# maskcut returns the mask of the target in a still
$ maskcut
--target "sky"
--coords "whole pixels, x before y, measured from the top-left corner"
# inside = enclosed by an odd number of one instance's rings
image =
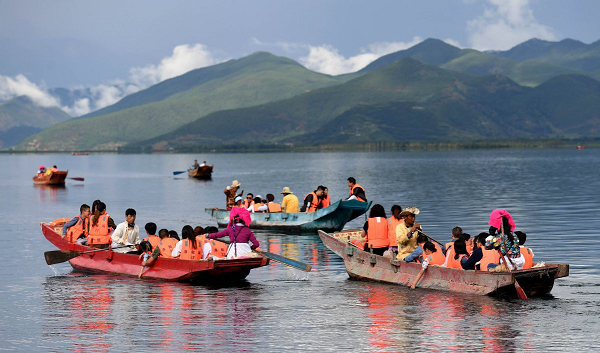
[[[600,40],[600,0],[342,0],[218,0],[212,1],[98,0],[0,0],[0,102],[25,94],[42,106],[58,106],[75,117],[114,103],[124,96],[194,69],[245,56],[257,51],[266,51],[293,59],[314,71],[334,75],[357,71],[382,55],[408,48],[428,38],[438,38],[458,47],[482,50],[506,50],[531,38],[558,41],[569,37],[588,44]],[[48,88],[90,88],[93,98],[82,99],[71,106],[61,106],[57,99],[48,94]]]

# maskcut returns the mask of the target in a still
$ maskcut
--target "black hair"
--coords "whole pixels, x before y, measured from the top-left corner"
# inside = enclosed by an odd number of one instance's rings
[[[185,225],[182,229],[182,240],[186,239],[191,241],[192,247],[192,248],[196,249],[197,247],[197,243],[195,239],[196,236],[193,229],[190,225]]]
[[[321,185],[320,184],[317,188],[317,190],[321,190],[324,191],[325,187]]]
[[[254,194],[252,193],[247,193],[246,196],[252,196],[253,199]]]
[[[464,239],[462,240],[468,241],[471,237],[471,235],[467,233],[462,233],[460,236],[460,238]]]
[[[432,252],[437,252],[437,249],[433,243],[429,241],[428,241],[422,246],[424,250],[428,250]]]
[[[274,201],[274,195],[272,194],[267,194],[266,197],[266,199],[270,202]]]
[[[148,222],[150,223],[146,223],[145,228],[146,232],[150,235],[155,235],[157,229],[157,225],[154,223],[152,222]]]
[[[134,209],[130,208],[128,208],[125,213],[126,216],[134,216],[136,215],[136,211]]]
[[[457,226],[452,229],[452,236],[453,234],[456,238],[457,237],[463,233],[461,232],[463,232],[461,227]]]
[[[80,214],[84,212],[84,210],[89,210],[90,208],[90,206],[86,204],[82,204],[80,207]]]
[[[196,226],[194,229],[194,233],[196,236],[200,235],[204,233],[204,228],[201,226]]]
[[[484,246],[485,246],[486,240],[486,239],[489,235],[489,233],[482,232],[481,234],[480,232],[476,238],[476,241]]]
[[[453,246],[454,248],[455,256],[454,254],[454,259],[458,259],[459,255],[464,254],[468,254],[467,252],[466,245],[465,241],[463,239],[459,239],[455,241]]]
[[[369,214],[369,218],[378,217],[382,217],[386,218],[386,214],[384,209],[382,205],[378,204],[376,204],[372,206],[372,207]]]
[[[356,184],[356,179],[354,177],[350,177],[347,179],[350,183],[355,184]]]
[[[159,231],[159,235],[160,239],[166,238],[169,237],[169,231],[166,229],[162,229]]]
[[[139,252],[141,253],[148,252],[152,252],[152,246],[150,242],[146,240],[143,240],[139,245]]]
[[[167,233],[169,233],[169,237],[176,239],[177,239],[179,242],[180,238],[178,234],[175,230],[171,230]]]
[[[97,206],[101,201],[102,200],[97,200],[93,201],[91,209],[91,213],[94,214]]]
[[[397,211],[402,212],[402,209],[400,205],[394,204],[391,208],[391,214],[393,214],[395,210],[399,210]]]
[[[417,238],[417,243],[426,243],[428,241],[428,237],[422,233],[419,233],[419,234]]]
[[[213,226],[209,226],[205,228],[205,232],[208,233],[216,233],[218,232],[218,228]]]
[[[106,210],[106,206],[103,202],[99,201],[96,205],[96,207],[93,218],[92,219],[92,226],[96,226],[98,222],[100,216],[102,212],[103,212]]]
[[[261,202],[261,198],[259,197],[254,197],[253,201],[256,203],[254,204],[259,203]]]
[[[520,231],[516,231],[515,234],[517,236],[519,245],[521,246],[525,244],[526,240],[526,233]]]

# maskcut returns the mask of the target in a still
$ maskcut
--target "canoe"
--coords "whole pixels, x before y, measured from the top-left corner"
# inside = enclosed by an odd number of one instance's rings
[[[454,269],[430,265],[416,287],[472,294],[517,298],[514,283],[516,279],[528,297],[544,296],[550,293],[553,287],[554,279],[569,276],[569,264],[546,264],[546,266],[510,272],[469,271],[460,269]],[[319,235],[325,246],[343,259],[348,274],[352,279],[396,284],[410,287],[421,269],[421,265],[416,263],[410,263],[372,254],[361,250],[349,244],[349,240],[360,238],[360,230],[351,230],[333,234],[319,230]]]
[[[270,260],[261,256],[245,258],[216,260],[189,260],[169,259],[160,257],[143,273],[142,278],[166,281],[171,281],[201,283],[229,283],[246,278],[252,269],[268,265]],[[127,254],[115,252],[107,249],[106,251],[100,251],[81,255],[70,260],[69,262],[73,268],[79,271],[97,273],[107,273],[130,276],[138,276],[141,268],[140,261],[137,254]],[[56,221],[52,223],[41,223],[41,227],[44,237],[60,250],[65,251],[88,251],[97,249],[69,242],[61,237],[62,223]]]
[[[56,171],[58,172],[54,172],[49,175],[44,175],[40,177],[37,176],[37,175],[33,177],[33,183],[36,185],[64,185],[66,177],[67,177],[68,171]]]
[[[212,175],[213,167],[213,165],[208,165],[206,166],[200,166],[196,168],[190,169],[188,169],[188,176],[200,179],[210,179]]]
[[[310,213],[301,212],[295,213],[250,213],[252,221],[250,227],[254,229],[280,230],[284,231],[303,232],[307,232],[316,231],[320,229],[328,231],[338,231],[342,229],[346,223],[362,215],[369,209],[371,202],[367,203],[355,200],[346,201],[340,200],[327,207]],[[213,217],[217,222],[219,227],[226,227],[229,221],[229,217],[230,211],[222,209],[206,208],[205,211]]]

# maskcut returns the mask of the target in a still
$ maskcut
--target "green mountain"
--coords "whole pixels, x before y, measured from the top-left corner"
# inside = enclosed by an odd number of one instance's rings
[[[54,124],[71,119],[72,117],[57,107],[44,108],[37,105],[29,98],[24,96],[20,96],[0,105],[0,148],[5,148],[13,146],[19,143],[24,139]]]
[[[195,148],[199,146],[256,146],[272,144],[316,145],[344,143],[418,141],[458,141],[494,138],[548,138],[576,136],[600,136],[600,131],[594,130],[600,109],[600,82],[581,75],[563,75],[535,88],[522,87],[502,76],[478,77],[423,64],[413,59],[405,58],[340,85],[321,89],[285,100],[254,107],[216,112],[165,135],[131,145],[130,149],[159,150],[174,148]],[[588,107],[576,113],[572,111],[577,105]],[[566,90],[570,92],[558,97],[553,95]]]
[[[40,149],[59,150],[113,150],[126,144],[154,137],[171,131],[183,125],[216,111],[252,106],[288,98],[318,88],[338,84],[340,79],[310,71],[292,60],[263,52],[259,52],[246,57],[209,67],[191,71],[181,76],[164,81],[145,90],[126,97],[114,105],[77,119],[50,127],[19,146],[19,149],[27,149],[27,142],[34,138],[39,142]]]

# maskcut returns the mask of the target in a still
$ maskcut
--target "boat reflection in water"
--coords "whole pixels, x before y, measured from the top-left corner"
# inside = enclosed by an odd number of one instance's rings
[[[67,188],[64,184],[60,185],[47,185],[33,184],[34,188],[38,189],[39,193],[39,202],[46,203],[46,202],[53,203],[57,203],[62,196],[66,195]]]

